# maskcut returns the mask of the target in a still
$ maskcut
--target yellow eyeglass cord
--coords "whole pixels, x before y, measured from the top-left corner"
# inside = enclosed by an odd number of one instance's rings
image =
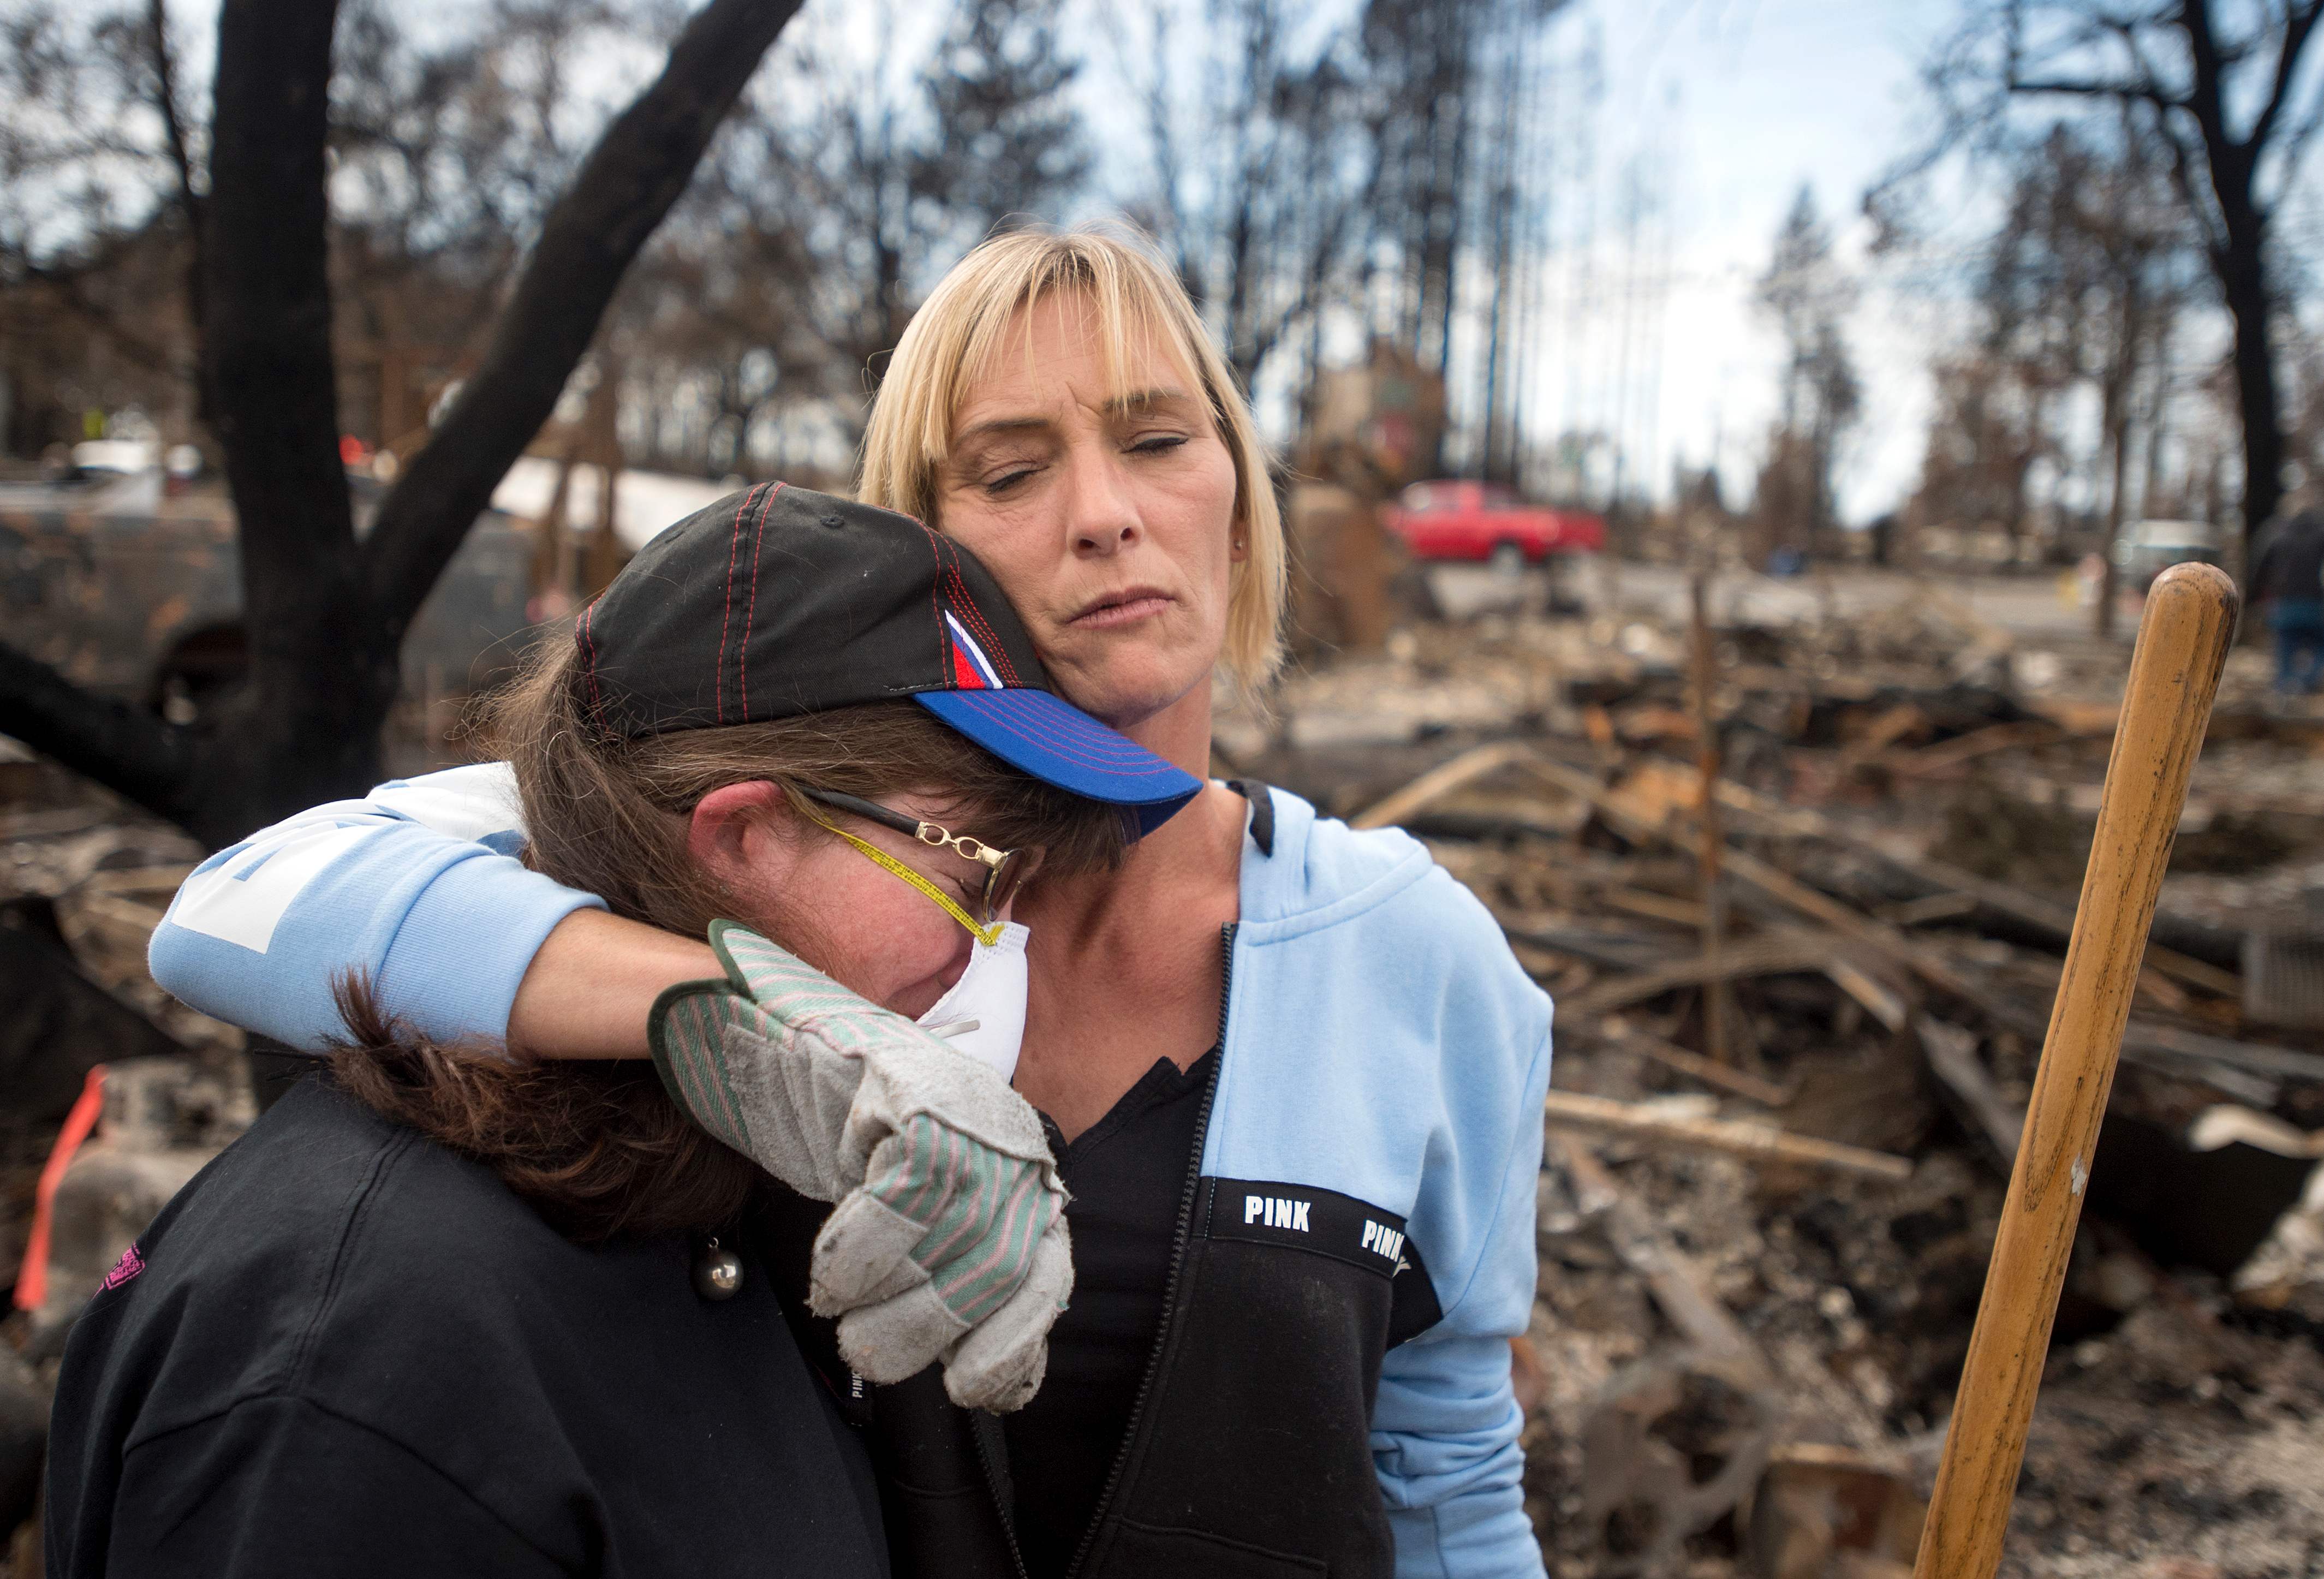
[[[925,875],[884,851],[817,816],[813,819],[878,864],[932,899],[982,944],[992,947],[1001,936],[1002,923],[996,922],[987,928],[974,921],[964,910]]]

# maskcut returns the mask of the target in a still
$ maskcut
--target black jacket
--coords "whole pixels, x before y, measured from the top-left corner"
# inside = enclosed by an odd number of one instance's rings
[[[1214,1061],[1185,1175],[1178,1229],[1159,1335],[1096,1519],[1073,1568],[1074,1579],[1296,1579],[1389,1575],[1395,1555],[1368,1437],[1382,1355],[1438,1320],[1438,1306],[1425,1271],[1403,1277],[1360,1251],[1364,1225],[1379,1209],[1326,1190],[1269,1184],[1306,1205],[1298,1236],[1345,1248],[1330,1251],[1248,1221],[1236,1182],[1203,1177],[1200,1165],[1221,1064]],[[1025,1573],[1009,1520],[1015,1496],[1001,1422],[951,1405],[935,1368],[897,1387],[866,1389],[850,1379],[826,1323],[806,1344],[864,1429],[881,1469],[896,1573],[917,1579],[1020,1579]],[[785,1235],[794,1246],[807,1242],[812,1224],[797,1224]],[[800,1257],[777,1252],[799,1278]]]
[[[566,1242],[487,1172],[311,1079],[292,1091],[171,1203],[73,1331],[56,1396],[45,1518],[50,1579],[100,1575],[754,1574],[862,1579],[887,1572],[875,1491],[862,1443],[799,1355],[761,1247],[746,1247],[744,1287],[733,1299],[706,1302],[692,1288],[693,1246],[676,1240],[586,1249]]]
[[[2324,521],[2310,513],[2303,512],[2279,521],[2268,531],[2255,558],[2251,575],[2253,601],[2314,602],[2324,599]]]
[[[1305,1579],[1389,1575],[1395,1551],[1369,1445],[1369,1425],[1383,1353],[1437,1319],[1425,1276],[1389,1279],[1357,1260],[1318,1255],[1241,1233],[1222,1182],[1199,1177],[1200,1131],[1188,1167],[1181,1224],[1160,1334],[1097,1518],[1073,1569],[1074,1579]],[[934,1368],[899,1386],[865,1390],[856,1409],[882,1473],[890,1545],[899,1579],[1022,1579],[1008,1511],[1016,1501],[1001,1422],[951,1405]],[[1315,1225],[1357,1244],[1370,1208],[1326,1191],[1301,1190]],[[849,1387],[834,1344],[810,1344],[839,1388]]]

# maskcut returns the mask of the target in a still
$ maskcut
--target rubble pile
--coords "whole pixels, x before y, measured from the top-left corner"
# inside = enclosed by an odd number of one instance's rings
[[[145,945],[171,895],[201,852],[181,831],[135,812],[107,794],[0,741],[0,1001],[8,1006],[0,1018],[0,1272],[29,1307],[8,1312],[0,1345],[0,1574],[41,1572],[35,1501],[55,1370],[71,1321],[136,1234],[186,1179],[253,1120],[255,1106],[242,1032],[195,1013],[161,992],[145,970]],[[37,1272],[26,1265],[43,1175],[83,1103],[83,1142],[48,1187],[47,1242]]]
[[[2026,638],[1937,590],[1868,607],[1790,586],[1714,593],[1700,635],[1667,582],[1660,598],[1601,600],[1577,618],[1508,606],[1407,628],[1380,654],[1311,666],[1222,733],[1222,769],[1285,785],[1356,821],[1407,827],[1495,911],[1521,962],[1558,1000],[1558,1048],[1542,1196],[1540,1302],[1519,1373],[1536,1399],[1527,1433],[1529,1500],[1555,1574],[1895,1575],[1909,1574],[2077,901],[2128,650],[2049,632]],[[2233,655],[2140,982],[2029,1445],[2004,1572],[2215,1579],[2324,1570],[2324,716],[2269,699],[2257,653]],[[1710,695],[1689,683],[1707,656]]]
[[[1738,1363],[1690,1338],[1658,1306],[1648,1279],[1626,1260],[1600,1212],[1573,1201],[1565,1168],[1545,1175],[1540,1300],[1531,1337],[1548,1390],[1528,1432],[1528,1498],[1554,1574],[1882,1574],[1907,1573],[2000,1208],[2002,1180],[1957,1145],[1923,1148],[1911,1180],[1896,1187],[1767,1172],[1731,1159],[1611,1147],[1600,1153],[1617,1187],[1663,1233],[1706,1297],[1732,1312],[1751,1358]],[[2215,1279],[2183,1269],[2165,1273],[2103,1220],[2086,1230],[2028,1447],[2005,1574],[2303,1575],[2324,1544],[2324,1489],[2313,1469],[2324,1446],[2324,1368],[2313,1339],[2232,1299]],[[1824,1528],[1789,1502],[1782,1466],[1804,1461],[1849,1474],[1861,1516]],[[1680,1456],[1687,1477],[1657,1482],[1660,1454]],[[1699,1493],[1739,1463],[1714,1500]],[[1637,1430],[1609,1428],[1644,1415]]]
[[[1559,1002],[1554,1090],[1541,1191],[1539,1304],[1516,1365],[1528,1414],[1526,1492],[1555,1575],[1871,1576],[1908,1574],[2071,922],[2127,651],[1994,615],[1969,591],[1891,583],[1720,580],[1695,627],[1683,579],[1637,571],[1572,577],[1554,614],[1533,580],[1450,576],[1377,655],[1314,659],[1260,704],[1223,696],[1217,772],[1281,784],[1356,822],[1412,830],[1499,918],[1519,960]],[[2142,974],[2020,1484],[2004,1573],[2217,1579],[2324,1573],[2324,716],[2272,702],[2257,653],[2233,654]],[[57,1340],[71,1310],[168,1189],[251,1118],[243,1037],[166,999],[143,971],[145,939],[198,849],[46,763],[0,757],[0,1264],[15,1276],[52,1141],[104,1062],[103,1116],[57,1196],[47,1297],[0,1344],[0,1531],[25,1519]]]

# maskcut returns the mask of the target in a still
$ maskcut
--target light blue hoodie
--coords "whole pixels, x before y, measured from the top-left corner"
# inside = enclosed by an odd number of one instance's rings
[[[1246,843],[1226,1035],[1201,1168],[1205,1177],[1333,1192],[1402,1218],[1442,1316],[1382,1358],[1370,1443],[1403,1579],[1538,1575],[1543,1565],[1521,1498],[1520,1417],[1511,1392],[1508,1339],[1525,1331],[1536,1289],[1535,1204],[1550,1057],[1550,1003],[1514,961],[1490,913],[1401,831],[1356,832],[1276,790],[1271,854]],[[521,974],[547,933],[573,910],[600,903],[524,869],[514,788],[504,766],[492,763],[381,786],[369,799],[318,808],[217,854],[190,876],[151,946],[156,981],[198,1009],[311,1050],[338,1031],[329,983],[341,972],[369,973],[384,1007],[432,1036],[503,1035]]]

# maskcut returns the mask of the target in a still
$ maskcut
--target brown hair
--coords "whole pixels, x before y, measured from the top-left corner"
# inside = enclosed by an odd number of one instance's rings
[[[731,1223],[743,1211],[761,1177],[752,1163],[693,1124],[668,1098],[651,1065],[638,1061],[515,1062],[488,1039],[438,1045],[388,1017],[365,983],[349,980],[337,993],[349,1039],[337,1048],[330,1070],[340,1087],[384,1117],[415,1128],[451,1150],[482,1161],[559,1233],[581,1242],[717,1227]]]
[[[904,791],[942,794],[964,830],[1001,847],[1044,846],[1046,873],[1088,872],[1118,863],[1129,836],[1116,809],[1076,798],[1009,767],[905,699],[741,725],[685,730],[629,741],[611,740],[595,727],[572,642],[550,639],[484,711],[481,736],[512,765],[530,838],[526,863],[565,885],[598,894],[615,914],[697,937],[730,906],[687,854],[688,817],[704,795],[734,782],[771,780],[805,813],[804,786],[872,798]],[[364,982],[346,981],[338,994],[349,1037],[333,1063],[339,1085],[374,1110],[486,1165],[563,1233],[581,1241],[717,1227],[736,1218],[763,1177],[749,1161],[707,1136],[669,1099],[653,1067],[640,1061],[516,1062],[492,1042],[434,1043],[383,1013]],[[811,958],[817,952],[812,919],[804,908],[773,921],[779,942]],[[799,837],[831,836],[803,814]]]

